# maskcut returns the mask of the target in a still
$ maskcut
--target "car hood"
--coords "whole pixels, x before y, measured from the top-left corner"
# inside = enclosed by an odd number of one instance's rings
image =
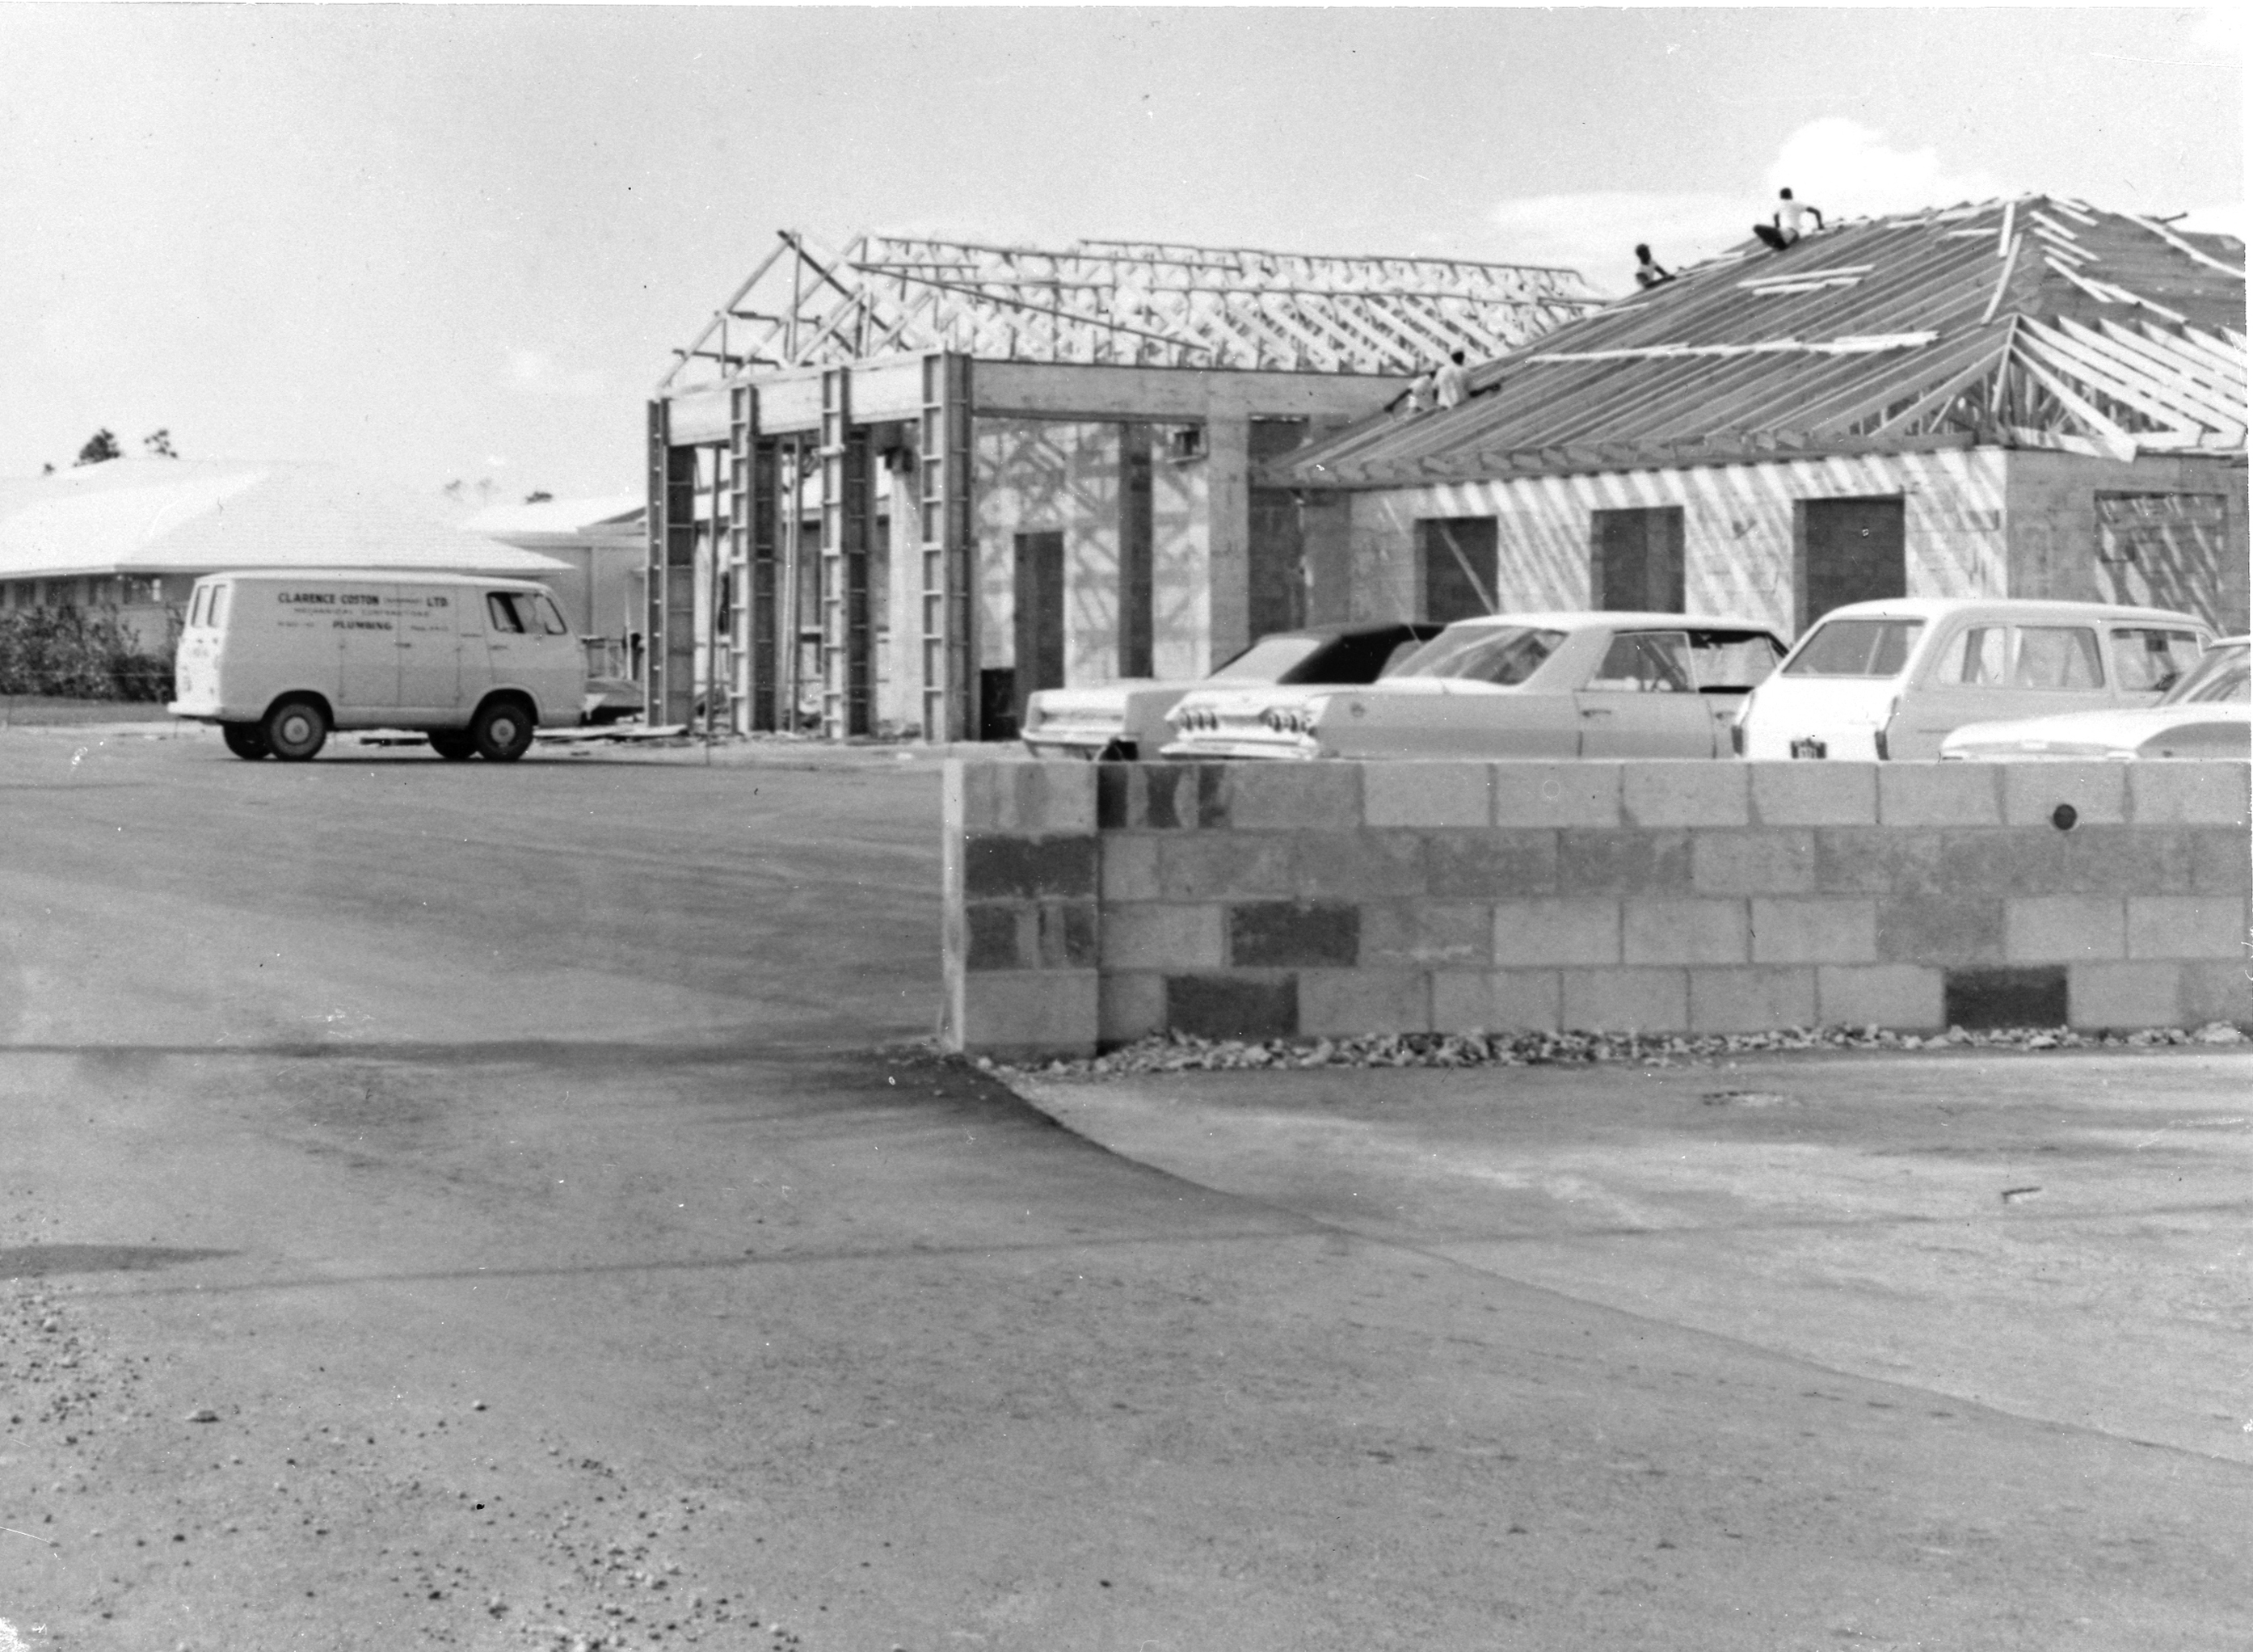
[[[1954,730],[1943,742],[1943,751],[1952,754],[1979,749],[2022,751],[2064,749],[2131,752],[2156,735],[2188,723],[2243,721],[2253,731],[2253,708],[2239,701],[2217,704],[2111,709],[1969,724]]]

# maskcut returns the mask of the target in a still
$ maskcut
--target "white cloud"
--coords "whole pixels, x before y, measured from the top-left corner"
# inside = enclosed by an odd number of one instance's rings
[[[1636,244],[1648,242],[1660,264],[1672,268],[1715,255],[1750,238],[1751,226],[1773,215],[1777,190],[1787,185],[1834,221],[1999,197],[2013,192],[2004,181],[1983,171],[1949,171],[1935,149],[1903,150],[1887,144],[1886,133],[1832,115],[1803,125],[1786,137],[1760,187],[1743,193],[1602,192],[1521,198],[1503,202],[1490,213],[1488,255],[1503,261],[1579,268],[1601,292],[1629,290]]]
[[[2186,213],[2172,226],[2176,229],[2233,236],[2242,242],[2249,240],[2249,214],[2246,206],[2215,206],[2195,209]]]
[[[606,385],[601,373],[587,369],[567,371],[545,352],[512,347],[508,352],[510,381],[514,388],[524,393],[544,397],[582,399],[596,397],[605,394]]]
[[[2244,30],[2243,13],[2237,5],[2206,7],[2194,29],[2194,38],[2200,46],[2221,54],[2241,55],[2244,49]]]

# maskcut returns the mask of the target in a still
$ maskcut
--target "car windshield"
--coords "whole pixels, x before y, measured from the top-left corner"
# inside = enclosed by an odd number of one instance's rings
[[[1853,618],[1824,622],[1782,670],[1786,676],[1890,678],[1901,673],[1924,622],[1914,619]]]
[[[1321,638],[1278,635],[1264,638],[1210,673],[1212,680],[1270,683],[1281,681],[1285,673],[1304,662],[1323,645]]]
[[[1553,629],[1482,626],[1448,628],[1387,673],[1394,678],[1418,677],[1481,681],[1501,686],[1514,686],[1526,681],[1560,646],[1566,634]]]
[[[2159,702],[2167,705],[2185,703],[2215,703],[2253,700],[2253,688],[2249,688],[2249,645],[2243,644],[2216,647],[2208,652]]]

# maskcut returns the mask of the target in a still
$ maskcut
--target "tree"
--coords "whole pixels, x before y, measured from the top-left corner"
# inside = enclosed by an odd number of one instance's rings
[[[143,437],[142,444],[150,456],[175,458],[178,457],[174,448],[168,428],[159,428]]]
[[[104,427],[97,430],[80,449],[75,463],[81,467],[116,459],[122,457],[122,450],[113,432]]]

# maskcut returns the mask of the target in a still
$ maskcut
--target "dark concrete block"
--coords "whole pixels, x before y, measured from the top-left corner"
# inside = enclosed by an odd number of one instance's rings
[[[1556,891],[1558,873],[1558,832],[1537,828],[1483,831],[1434,831],[1425,833],[1426,880],[1430,895],[1440,899],[1509,899],[1552,895]]]
[[[1573,828],[1559,833],[1556,892],[1563,896],[1644,894],[1687,896],[1692,892],[1694,870],[1691,833],[1684,829],[1618,829]]]
[[[1132,824],[1132,799],[1137,770],[1131,765],[1106,762],[1098,765],[1097,785],[1097,815],[1099,830],[1108,831],[1128,829]]]
[[[1418,896],[1426,893],[1425,845],[1421,833],[1402,830],[1294,833],[1294,889],[1301,898],[1359,900]]]
[[[1937,830],[1849,827],[1818,827],[1815,831],[1815,894],[1917,895],[1936,892],[1945,886],[1940,864],[1944,835]]]
[[[2192,892],[2202,894],[2235,894],[2253,890],[2253,843],[2243,829],[2234,826],[2186,828],[2184,832],[2190,856]]]
[[[1039,838],[973,834],[964,844],[965,894],[967,899],[1094,899],[1098,892],[1098,839],[1092,835]]]
[[[965,966],[969,971],[1000,971],[1031,967],[1033,960],[1022,956],[1019,940],[1021,914],[1026,910],[1014,904],[973,904],[965,909],[967,943]]]
[[[1099,947],[1099,907],[1093,903],[1046,903],[1038,909],[1038,957],[1041,968],[1093,968],[1098,965]]]
[[[1296,977],[1288,974],[1277,977],[1204,975],[1167,976],[1165,982],[1167,1028],[1195,1036],[1254,1040],[1296,1037],[1300,1029]]]
[[[1202,763],[1196,765],[1196,826],[1207,829],[1222,829],[1231,825],[1230,793],[1231,790],[1229,770],[1221,764]]]
[[[1149,829],[1168,830],[1193,826],[1196,824],[1196,764],[1161,763],[1136,765],[1133,771],[1140,791],[1140,819],[1131,823]]]
[[[1958,965],[2002,962],[2005,945],[2004,900],[1964,891],[1900,896],[1877,903],[1877,947],[1879,958],[1887,962]]]
[[[1936,889],[1982,895],[2047,896],[2065,890],[2069,847],[2067,835],[2049,826],[1950,830],[1940,833],[1934,869]]]
[[[1335,903],[1256,903],[1233,905],[1228,909],[1229,961],[1237,967],[1352,967],[1359,962],[1360,910],[1355,905]]]
[[[1955,968],[1943,972],[1943,1017],[1948,1025],[1969,1029],[2063,1026],[2068,1021],[2068,969],[2062,965],[2035,965],[1998,968]]]
[[[2080,893],[2124,896],[2193,893],[2195,828],[2095,825],[2079,826],[2066,833],[2051,832],[2061,855],[2057,882],[2048,889],[2026,893]]]

